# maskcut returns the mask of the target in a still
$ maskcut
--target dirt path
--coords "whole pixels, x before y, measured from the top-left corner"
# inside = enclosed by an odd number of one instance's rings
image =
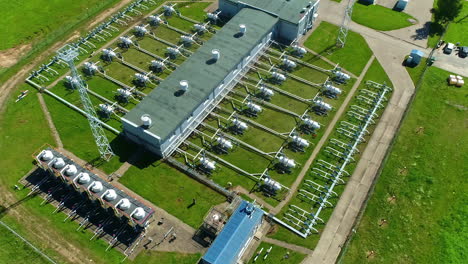
[[[271,238],[267,237],[262,241],[275,245],[291,250],[307,255],[312,254],[313,251],[309,249],[305,248],[301,246],[296,245],[287,243],[283,241],[278,240]]]
[[[28,44],[19,45],[19,46],[11,48],[6,50],[0,51],[0,67],[7,68],[12,66],[18,62],[20,58],[28,52],[32,48],[32,44],[28,42]]]
[[[41,93],[37,93],[38,98],[41,106],[41,108],[44,114],[52,134],[56,143],[56,146],[61,149],[62,147],[63,149],[63,144],[61,140],[60,136],[53,122],[52,118],[45,102],[42,94]]]
[[[288,203],[295,193],[300,184],[305,176],[308,172],[311,165],[322,148],[322,147],[327,141],[330,134],[334,131],[335,125],[341,117],[348,104],[352,98],[355,92],[359,86],[373,61],[376,57],[372,56],[367,63],[361,74],[351,89],[347,94],[347,96],[334,116],[332,120],[327,127],[327,129],[322,137],[315,147],[310,157],[304,165],[300,173],[291,187],[289,193],[285,199],[277,206],[270,212],[274,214],[279,213],[284,206]]]

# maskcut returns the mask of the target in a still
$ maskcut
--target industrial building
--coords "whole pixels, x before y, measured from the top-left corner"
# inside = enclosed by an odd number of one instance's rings
[[[264,212],[259,208],[253,204],[245,201],[242,201],[236,209],[222,230],[216,238],[211,246],[203,257],[200,263],[205,264],[231,264],[236,263],[242,256],[252,240],[257,230],[262,223]]]
[[[316,16],[318,2],[312,2],[300,0],[288,1],[281,0],[269,1],[246,1],[242,3],[233,1],[219,0],[221,14],[228,17],[233,16],[213,37],[204,44],[155,89],[148,94],[143,100],[122,119],[124,134],[133,141],[164,158],[170,156],[178,147],[224,98],[248,70],[250,66],[269,45],[271,40],[295,40],[310,28]]]

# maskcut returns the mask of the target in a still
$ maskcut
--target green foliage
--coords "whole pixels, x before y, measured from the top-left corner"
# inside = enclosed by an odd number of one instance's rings
[[[389,31],[411,26],[413,24],[407,20],[412,19],[416,20],[415,18],[403,12],[399,12],[379,5],[366,5],[359,3],[355,3],[353,7],[352,20],[357,23],[376,30]]]
[[[458,16],[463,6],[463,0],[437,0],[437,5],[435,9],[434,10],[434,14],[435,20],[440,22],[445,23],[452,21]]]
[[[468,169],[468,156],[466,150],[468,146],[468,135],[465,122],[468,100],[468,94],[466,90],[447,85],[446,79],[449,73],[440,69],[431,67],[426,74],[424,80],[389,156],[357,231],[344,257],[344,263],[362,263],[366,261],[366,252],[371,250],[375,251],[374,261],[382,263],[464,263],[467,256],[464,246],[468,238],[466,214],[468,209],[467,180],[463,177]],[[409,70],[413,80],[417,80],[421,70],[417,68]],[[388,221],[387,225],[379,228],[379,223],[382,218]],[[388,199],[394,195],[394,202]]]
[[[336,63],[339,63],[342,67],[356,75],[359,75],[372,55],[372,52],[363,37],[357,33],[350,31],[348,33],[345,48],[336,48],[336,40],[338,35],[339,27],[330,23],[322,21],[313,33],[306,41],[304,45],[308,48],[318,53]],[[306,60],[311,58],[305,57]],[[310,56],[314,55],[307,55]]]
[[[446,32],[444,36],[444,40],[448,42],[457,43],[457,42],[461,43],[462,46],[468,46],[468,36],[467,32],[468,26],[468,1],[464,1],[462,10],[461,11],[459,15],[451,22],[450,23]]]

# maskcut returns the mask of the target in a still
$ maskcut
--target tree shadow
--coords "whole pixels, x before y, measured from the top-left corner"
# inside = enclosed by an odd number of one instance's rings
[[[415,34],[410,37],[414,40],[422,40],[427,39],[430,35],[431,30],[433,22],[426,22],[422,27],[415,30]]]

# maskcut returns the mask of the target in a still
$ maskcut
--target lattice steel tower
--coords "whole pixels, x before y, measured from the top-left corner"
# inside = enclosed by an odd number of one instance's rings
[[[108,140],[97,116],[97,114],[88,95],[87,91],[87,87],[86,83],[82,80],[79,74],[77,69],[74,64],[74,59],[78,57],[79,53],[77,48],[70,45],[66,45],[57,52],[59,57],[63,60],[68,63],[72,75],[73,81],[71,81],[71,85],[78,90],[82,103],[94,137],[96,143],[101,156],[104,160],[108,161],[114,154],[111,148]]]
[[[351,20],[352,15],[353,7],[355,0],[348,0],[348,3],[346,8],[344,17],[338,35],[336,45],[342,49],[345,45],[349,29],[349,23]]]

